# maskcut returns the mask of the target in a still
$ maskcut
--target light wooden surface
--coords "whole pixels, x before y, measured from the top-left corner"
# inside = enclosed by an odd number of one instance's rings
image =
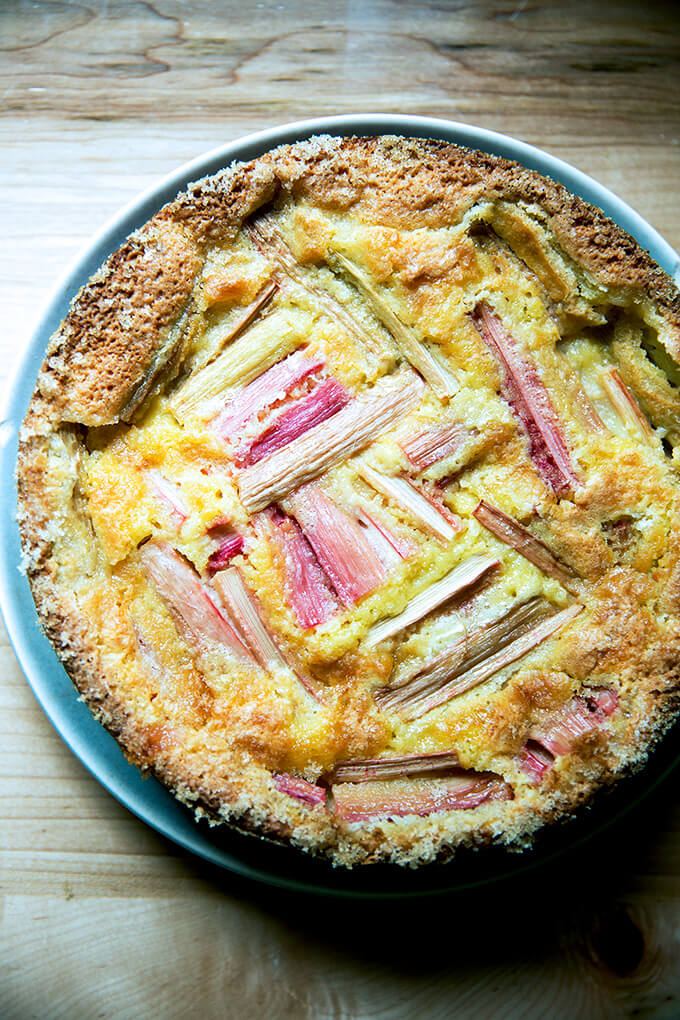
[[[37,707],[5,638],[0,646],[0,1010],[2,1018],[278,1018],[599,1017],[680,1015],[680,803],[676,775],[612,830],[548,868],[506,888],[400,906],[339,903],[277,893],[209,869],[157,836],[113,800],[73,757]],[[28,339],[41,306],[72,256],[120,205],[185,160],[247,131],[317,114],[368,111],[422,112],[505,131],[564,157],[626,198],[680,250],[680,7],[675,3],[540,2],[533,0],[399,2],[395,0],[229,3],[116,0],[107,3],[5,2],[0,5],[0,143],[3,155],[0,181],[2,318],[0,375],[3,379]]]

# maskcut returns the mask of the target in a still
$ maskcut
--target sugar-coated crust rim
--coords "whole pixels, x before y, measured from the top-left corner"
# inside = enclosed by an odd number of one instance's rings
[[[637,689],[623,733],[605,747],[600,734],[592,734],[571,757],[574,778],[567,796],[542,795],[530,802],[493,802],[473,810],[374,825],[363,834],[337,838],[323,809],[306,807],[275,791],[265,780],[233,784],[188,769],[181,756],[152,753],[138,723],[108,683],[90,621],[79,611],[74,595],[60,582],[51,522],[56,513],[76,514],[75,508],[57,505],[48,477],[51,440],[65,421],[99,425],[125,416],[135,384],[125,372],[125,336],[136,341],[136,371],[152,385],[182,354],[174,349],[160,366],[153,359],[173,344],[169,332],[182,315],[200,264],[200,249],[208,241],[235,236],[244,219],[283,188],[327,206],[378,208],[383,222],[423,225],[449,222],[477,202],[490,200],[523,201],[540,206],[564,250],[606,285],[632,289],[653,299],[669,326],[680,329],[680,296],[672,281],[624,230],[560,185],[513,162],[446,143],[387,137],[373,138],[322,137],[273,150],[253,162],[236,165],[196,183],[157,214],[114,253],[75,298],[66,319],[52,339],[20,435],[18,466],[19,520],[27,573],[40,620],[58,655],[90,709],[139,767],[153,773],[198,815],[328,857],[333,863],[347,865],[382,860],[411,865],[450,857],[457,848],[499,842],[520,848],[529,844],[535,828],[565,817],[624,774],[640,767],[680,712],[677,667],[647,678]],[[107,380],[122,375],[120,391],[98,387],[95,371],[91,385],[67,388],[77,374],[74,360],[106,364]],[[152,321],[144,310],[143,294],[150,285],[156,288]],[[162,290],[175,284],[175,299],[168,306]],[[115,312],[125,302],[125,323]],[[170,259],[158,276],[163,253]]]

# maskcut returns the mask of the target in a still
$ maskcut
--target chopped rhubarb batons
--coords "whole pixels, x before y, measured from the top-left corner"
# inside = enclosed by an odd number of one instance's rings
[[[474,309],[472,320],[481,337],[500,363],[504,371],[501,392],[528,433],[531,457],[540,475],[559,497],[571,492],[579,482],[561,425],[546,388],[539,376],[535,366],[526,356],[515,339],[507,330],[498,316],[494,314],[484,301]]]
[[[443,778],[415,778],[354,783],[345,782],[332,786],[332,798],[336,817],[346,822],[354,822],[382,818],[393,818],[414,815],[423,817],[437,812],[472,809],[492,800],[508,800],[513,798],[512,788],[500,777],[492,773],[473,773],[460,769]]]
[[[456,517],[434,502],[433,498],[428,496],[407,479],[388,475],[378,471],[366,464],[360,464],[357,472],[374,490],[392,501],[416,521],[418,525],[443,541],[451,541],[460,530],[460,522]]]
[[[234,442],[246,423],[264,410],[272,406],[289,393],[296,386],[309,376],[323,368],[324,360],[320,354],[308,354],[304,351],[296,351],[263,373],[236,394],[214,421],[211,426],[222,439]]]
[[[151,541],[143,546],[141,552],[142,564],[158,593],[168,606],[182,635],[189,645],[202,652],[212,644],[224,645],[239,658],[250,663],[254,662],[253,657],[240,638],[235,628],[213,599],[192,567],[167,543]]]
[[[284,497],[293,490],[365,447],[416,406],[422,392],[423,383],[409,369],[381,379],[370,389],[363,392],[327,421],[315,426],[280,450],[242,472],[239,481],[241,501],[248,512],[253,513]]]
[[[281,515],[271,524],[271,536],[283,551],[286,592],[286,597],[293,610],[297,622],[301,628],[305,630],[325,622],[338,611],[340,604],[328,578],[309,543],[296,522],[290,518]]]
[[[211,554],[207,563],[207,572],[211,576],[217,572],[224,569],[235,555],[242,551],[244,544],[244,539],[240,534],[232,533],[221,539],[219,545]]]
[[[313,304],[319,307],[325,314],[341,323],[349,334],[359,341],[370,353],[382,355],[381,346],[352,316],[343,305],[339,302],[326,290],[313,284],[278,230],[274,221],[269,215],[260,216],[247,228],[254,244],[260,252],[277,263],[280,271],[276,274],[281,282],[286,276],[309,294]]]
[[[523,657],[573,620],[583,607],[577,604],[542,618],[540,607],[533,608],[533,600],[524,607],[527,616],[514,629],[508,629],[508,625],[518,620],[517,610],[493,624],[446,650],[425,666],[407,684],[385,688],[378,700],[382,707],[395,710],[405,719],[416,719],[480,684]],[[534,624],[526,630],[527,622]],[[539,622],[533,623],[538,613]]]
[[[458,422],[429,428],[407,439],[399,441],[399,445],[409,461],[419,472],[426,470],[434,464],[458,452],[470,434],[470,430]]]
[[[328,377],[314,387],[310,393],[286,407],[262,433],[249,444],[243,451],[239,450],[239,461],[249,466],[254,465],[287,446],[306,433],[334,416],[348,404],[351,396],[338,380]]]
[[[231,617],[236,623],[245,643],[250,649],[256,659],[263,668],[270,671],[274,669],[288,670],[287,663],[262,620],[260,609],[253,594],[247,588],[238,570],[234,566],[215,574],[214,585]]]
[[[376,645],[410,626],[463,590],[476,582],[490,569],[500,563],[497,559],[491,556],[475,555],[466,559],[442,578],[417,594],[398,615],[374,624],[369,630],[365,639],[368,646]]]
[[[211,402],[231,388],[245,386],[299,346],[299,330],[289,315],[281,309],[272,312],[243,332],[223,349],[214,359],[192,374],[176,392],[170,402],[171,409],[180,422],[189,414],[196,413],[204,403]]]
[[[158,469],[153,468],[146,471],[146,477],[151,492],[157,501],[163,506],[175,528],[178,532],[189,514],[189,509],[179,487],[174,483],[165,478]]]
[[[569,590],[575,579],[573,571],[553,554],[547,546],[516,521],[497,508],[482,499],[472,514],[488,530],[498,538],[536,566],[545,574],[559,581],[561,585]]]
[[[377,588],[385,580],[386,572],[382,562],[371,546],[357,520],[332,501],[315,483],[311,483],[296,491],[286,501],[285,507],[296,519],[313,549],[321,565],[343,603],[350,607],[360,598]]]
[[[297,800],[310,806],[324,806],[326,794],[324,789],[298,777],[282,773],[272,775],[276,788],[281,792]]]
[[[415,551],[415,546],[400,536],[395,535],[393,531],[373,508],[367,509],[362,506],[355,506],[354,511],[356,518],[363,530],[365,537],[380,560],[388,570],[400,562],[409,558]]]
[[[352,282],[367,300],[378,318],[395,340],[405,358],[422,376],[440,398],[453,395],[459,390],[459,384],[449,368],[442,362],[418,339],[413,330],[402,322],[384,297],[377,291],[368,275],[362,269],[337,251],[331,256],[331,264],[337,266]]]

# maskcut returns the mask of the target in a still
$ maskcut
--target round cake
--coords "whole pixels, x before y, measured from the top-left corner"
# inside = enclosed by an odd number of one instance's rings
[[[81,696],[135,764],[159,778],[195,815],[297,847],[345,867],[384,860],[409,867],[449,859],[462,847],[527,848],[540,828],[562,821],[643,762],[677,715],[680,650],[679,476],[680,446],[680,295],[670,279],[623,229],[560,185],[508,160],[432,140],[321,137],[270,151],[193,184],[126,240],[79,292],[50,344],[20,435],[17,489],[25,565],[42,624]]]

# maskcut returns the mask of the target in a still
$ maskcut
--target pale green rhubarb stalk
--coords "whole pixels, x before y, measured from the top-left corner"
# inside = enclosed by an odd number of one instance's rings
[[[368,302],[375,314],[395,340],[403,355],[416,371],[420,373],[440,398],[452,396],[459,390],[459,383],[453,374],[417,337],[414,331],[404,324],[383,296],[378,292],[370,278],[363,270],[339,252],[335,252],[328,258],[332,268],[336,267],[348,277]]]
[[[535,537],[525,528],[502,511],[482,499],[473,512],[473,516],[490,532],[536,566],[545,574],[557,580],[568,591],[576,579],[574,572],[554,555],[545,544]]]
[[[324,314],[338,322],[373,355],[378,356],[385,354],[382,347],[350,314],[345,307],[323,288],[315,286],[296,259],[270,216],[264,215],[249,225],[247,229],[256,248],[266,257],[273,260],[278,266],[279,274],[283,274],[305,291],[309,297],[313,306],[318,307]]]
[[[339,762],[325,778],[328,783],[340,783],[349,782],[353,783],[400,778],[417,775],[421,776],[459,767],[458,755],[452,751],[435,752]]]
[[[358,474],[377,492],[393,502],[415,520],[417,524],[444,542],[451,541],[460,530],[460,522],[452,515],[448,518],[413,484],[405,478],[386,475],[362,463],[358,468]]]
[[[617,414],[627,428],[647,445],[652,447],[656,445],[656,437],[647,419],[635,398],[624,382],[619,372],[614,366],[601,369],[599,376],[602,385]]]
[[[278,501],[303,484],[313,479],[334,465],[348,458],[376,439],[417,405],[422,394],[422,382],[409,370],[403,370],[393,375],[383,377],[370,389],[366,390],[326,421],[312,428],[286,446],[243,471],[238,482],[241,500],[246,510],[252,514],[272,503]]]
[[[416,674],[383,688],[375,697],[383,710],[394,711],[407,721],[416,719],[480,684],[523,657],[575,619],[582,610],[582,605],[574,604],[561,611],[551,612],[539,598],[511,611],[505,616],[449,648],[419,669]]]
[[[418,621],[451,598],[476,582],[491,568],[499,565],[499,560],[491,556],[475,555],[465,560],[438,581],[430,585],[414,597],[398,615],[374,624],[368,631],[365,640],[367,646],[372,647],[402,631]]]
[[[212,400],[232,387],[246,385],[297,347],[301,339],[298,331],[287,313],[281,310],[276,310],[255,324],[232,343],[214,360],[193,374],[179,389],[170,402],[172,410],[181,423],[188,414],[196,412],[202,404]]]

